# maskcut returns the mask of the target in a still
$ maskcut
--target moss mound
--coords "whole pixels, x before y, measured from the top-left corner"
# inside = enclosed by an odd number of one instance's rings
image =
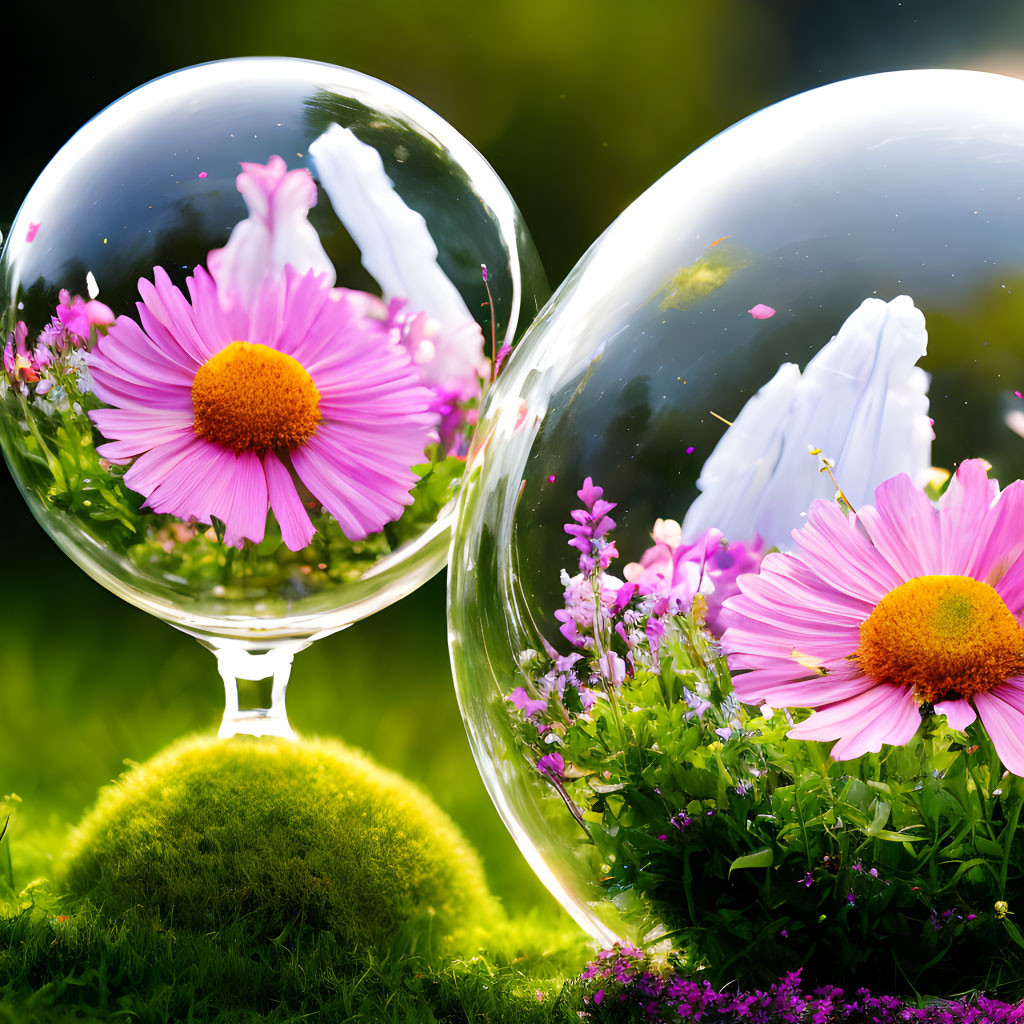
[[[337,742],[237,738],[230,740],[199,738],[179,742],[102,790],[96,806],[79,825],[63,870],[68,892],[96,906],[107,916],[142,912],[166,928],[204,933],[241,927],[248,936],[278,940],[295,927],[329,930],[342,946],[392,948],[396,943],[425,951],[446,944],[458,948],[462,940],[501,917],[487,886],[478,857],[448,817],[418,788]]]

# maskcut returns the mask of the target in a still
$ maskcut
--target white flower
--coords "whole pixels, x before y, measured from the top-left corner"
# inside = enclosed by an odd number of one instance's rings
[[[835,478],[854,507],[872,502],[876,485],[902,472],[923,484],[930,468],[932,431],[928,413],[928,375],[915,364],[928,350],[924,317],[907,295],[889,301],[867,298],[842,326],[838,334],[813,357],[802,374],[796,364],[787,363],[747,402],[704,464],[697,485],[702,492],[689,509],[683,522],[683,538],[691,542],[713,526],[731,540],[749,540],[759,535],[768,547],[789,548],[791,531],[800,527],[813,499],[833,499],[836,488],[809,451],[818,448],[835,463]]]
[[[333,124],[308,147],[322,185],[335,212],[359,248],[363,265],[381,287],[385,300],[404,299],[409,314],[424,312],[435,325],[439,336],[430,358],[418,362],[424,382],[449,386],[468,379],[477,390],[479,374],[487,372],[481,332],[460,294],[437,262],[438,251],[422,215],[409,208],[394,189],[377,151],[337,124]]]
[[[234,226],[226,247],[209,252],[208,267],[217,285],[222,305],[227,308],[236,301],[247,307],[252,305],[267,279],[280,275],[288,264],[301,274],[311,270],[333,284],[336,273],[306,215],[317,199],[316,185],[309,171],[302,168],[288,171],[284,160],[275,154],[266,165],[244,163],[235,183],[247,206],[248,216]]]

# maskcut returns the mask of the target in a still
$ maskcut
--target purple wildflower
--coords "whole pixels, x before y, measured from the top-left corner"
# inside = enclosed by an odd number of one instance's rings
[[[626,675],[626,663],[616,652],[609,652],[601,656],[598,663],[602,677],[611,685],[618,686],[624,682]]]
[[[572,511],[571,516],[574,521],[563,528],[573,539],[568,543],[580,551],[579,567],[582,574],[588,575],[596,568],[606,569],[618,555],[614,542],[608,541],[605,536],[617,525],[607,514],[617,506],[602,499],[603,489],[593,484],[592,478],[587,477],[577,495],[586,508]]]
[[[887,995],[875,995],[863,987],[850,997],[840,987],[821,986],[809,992],[804,989],[799,970],[787,974],[764,990],[718,992],[707,980],[696,981],[672,969],[659,969],[629,948],[618,947],[600,952],[581,974],[581,980],[597,980],[601,985],[591,998],[597,1006],[610,995],[610,985],[619,986],[618,1002],[635,1008],[641,1017],[651,1020],[723,1021],[731,1019],[748,1020],[755,1024],[839,1024],[869,1021],[875,1024],[1017,1024],[1024,1019],[1024,1003],[1015,1005],[981,996],[922,1006]]]
[[[524,687],[517,687],[508,698],[517,709],[522,711],[525,719],[532,718],[547,708],[548,699],[532,699]]]
[[[541,757],[537,763],[537,769],[542,774],[554,780],[559,781],[562,779],[565,767],[565,763],[561,754],[556,751]]]
[[[592,633],[594,629],[595,611],[595,600],[593,583],[589,577],[581,573],[574,577],[563,576],[564,594],[564,608],[554,611],[555,618],[562,623],[559,630],[565,638],[576,647],[590,648],[593,644]],[[601,604],[604,614],[611,614],[621,582],[614,577],[602,573],[600,579]]]

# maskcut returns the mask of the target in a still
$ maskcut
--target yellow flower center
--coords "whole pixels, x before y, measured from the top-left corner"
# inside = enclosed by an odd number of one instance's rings
[[[320,420],[319,394],[307,370],[293,357],[262,344],[234,341],[204,363],[194,377],[191,392],[195,418],[194,429],[198,436],[234,449],[238,452],[289,449],[304,445],[313,435]]]
[[[1024,632],[994,587],[969,577],[932,575],[914,578],[886,594],[860,627],[860,644],[854,656],[866,674],[878,680],[912,687],[920,704],[967,697],[989,690],[1012,676],[1024,675]]]

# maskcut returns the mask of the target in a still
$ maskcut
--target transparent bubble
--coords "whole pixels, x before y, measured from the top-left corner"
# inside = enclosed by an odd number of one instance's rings
[[[219,62],[172,73],[125,96],[83,127],[46,167],[18,213],[2,253],[5,347],[0,432],[7,461],[36,517],[73,560],[116,594],[234,656],[295,648],[311,638],[339,629],[405,595],[443,566],[469,434],[493,374],[493,358],[514,341],[547,293],[535,250],[510,195],[480,154],[439,117],[408,95],[358,73],[314,62],[262,58]]]
[[[1014,826],[1023,801],[1021,662],[1024,430],[1024,83],[971,72],[924,71],[871,76],[814,90],[757,113],[710,141],[657,182],[600,237],[550,302],[499,379],[477,430],[449,571],[453,668],[474,752],[492,798],[530,863],[575,919],[599,940],[668,941],[713,981],[763,985],[800,966],[814,981],[935,992],[1018,984],[1022,960],[1011,913],[1024,905],[1024,841]]]

